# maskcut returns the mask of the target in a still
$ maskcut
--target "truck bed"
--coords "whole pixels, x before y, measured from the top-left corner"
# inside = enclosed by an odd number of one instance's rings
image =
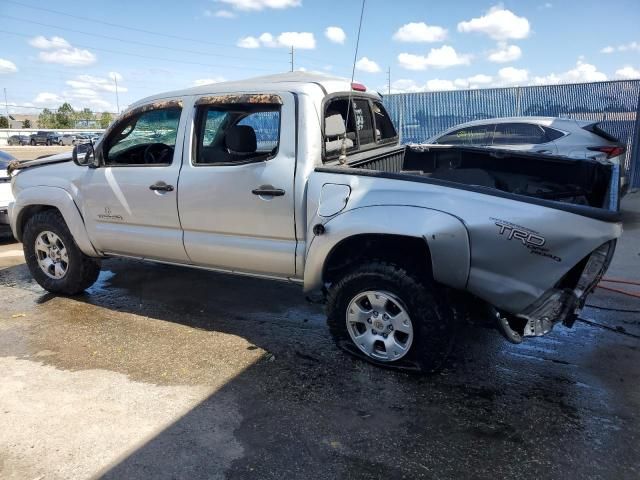
[[[458,187],[464,186],[482,190],[486,193],[494,191],[531,199],[552,201],[549,206],[558,203],[615,210],[617,206],[611,205],[609,187],[613,166],[591,160],[577,159],[533,153],[472,147],[428,146],[397,146],[359,154],[349,158],[347,165],[350,169],[399,174],[408,180],[417,178]]]

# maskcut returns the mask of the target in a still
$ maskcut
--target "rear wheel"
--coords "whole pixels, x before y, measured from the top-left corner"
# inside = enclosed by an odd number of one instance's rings
[[[32,146],[35,146],[36,144],[35,140],[33,138],[30,142],[31,147]]]
[[[100,263],[98,259],[87,256],[81,251],[75,242],[63,218],[59,212],[52,210],[48,210],[34,214],[26,223],[23,238],[23,245],[26,262],[33,277],[43,288],[51,292],[69,295],[74,295],[83,291],[94,283],[98,277],[100,269]]]
[[[62,140],[59,140],[58,144],[59,146],[63,146],[64,145]]]
[[[410,273],[400,266],[382,262],[371,262],[358,267],[331,287],[327,300],[327,314],[330,331],[337,345],[351,353],[378,365],[425,372],[434,372],[442,366],[452,346],[454,337],[454,317],[450,309],[439,302],[433,282],[423,279],[419,275]]]

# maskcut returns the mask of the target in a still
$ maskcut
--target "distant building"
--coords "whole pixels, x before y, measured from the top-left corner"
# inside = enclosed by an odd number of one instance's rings
[[[9,128],[14,129],[23,129],[23,124],[25,120],[29,120],[31,126],[30,128],[34,129],[38,128],[38,115],[14,114],[9,114]]]

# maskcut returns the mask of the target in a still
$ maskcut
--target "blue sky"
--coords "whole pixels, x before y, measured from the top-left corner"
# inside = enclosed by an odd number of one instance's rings
[[[350,77],[361,1],[355,0],[193,0],[180,2],[160,0],[70,1],[0,0],[0,86],[6,88],[11,111],[37,113],[39,108],[56,107],[66,99],[76,108],[88,107],[96,111],[117,111],[114,77],[118,83],[120,109],[137,99],[157,92],[191,86],[203,82],[230,80],[290,70],[289,47],[294,46],[295,67]],[[640,78],[640,2],[636,0],[613,0],[594,2],[572,0],[487,2],[476,0],[422,1],[402,0],[368,0],[366,7],[355,78],[380,91],[387,90],[387,68],[391,69],[391,91],[415,91]]]

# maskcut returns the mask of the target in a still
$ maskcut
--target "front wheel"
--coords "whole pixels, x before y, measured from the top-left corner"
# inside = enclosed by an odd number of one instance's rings
[[[381,262],[372,262],[360,266],[331,287],[327,300],[327,320],[332,335],[338,346],[353,354],[378,365],[417,371],[425,373],[436,371],[442,366],[451,349],[454,338],[454,317],[450,308],[439,301],[433,282],[422,279],[420,275],[408,273],[404,268],[393,264]]]
[[[63,146],[64,144],[62,140],[61,139],[58,143],[59,146]]]
[[[39,285],[50,292],[68,295],[74,295],[80,293],[89,287],[97,280],[100,270],[100,260],[85,255],[76,244],[61,214],[54,210],[47,210],[35,214],[26,223],[23,238],[23,246],[26,262],[32,275]]]
[[[35,146],[36,144],[35,140],[32,139],[30,142],[31,147],[32,146]]]

